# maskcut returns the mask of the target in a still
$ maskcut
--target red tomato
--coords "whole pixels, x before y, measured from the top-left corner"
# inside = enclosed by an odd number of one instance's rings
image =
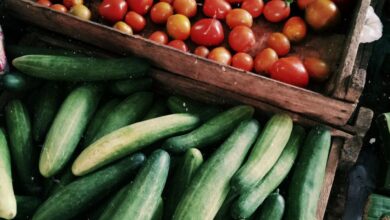
[[[125,15],[127,11],[127,4],[125,0],[103,0],[99,7],[99,14],[105,19],[109,21],[115,23],[113,22],[121,21]]]
[[[188,51],[188,49],[185,43],[181,40],[172,40],[174,41],[170,41],[168,44],[168,46],[170,46],[183,51],[186,52]]]
[[[207,57],[209,53],[209,49],[207,47],[203,46],[199,46],[194,50],[194,54],[195,54],[202,57]]]
[[[208,59],[210,59],[223,64],[230,65],[231,61],[231,53],[224,47],[218,47],[211,50],[211,51],[208,55]]]
[[[134,31],[135,32],[139,32],[144,29],[146,25],[146,21],[143,16],[133,11],[131,11],[127,13],[125,17],[125,21]]]
[[[191,29],[191,40],[195,43],[199,45],[208,46],[217,46],[219,45],[223,42],[224,38],[224,33],[222,25],[219,20],[215,19],[208,18],[204,19],[201,19],[194,24]]]
[[[163,2],[159,2],[152,7],[150,14],[151,20],[155,23],[160,24],[164,24],[166,23],[169,16],[173,15],[173,8],[169,3]]]
[[[226,22],[227,24],[231,29],[235,27],[240,25],[244,25],[248,27],[252,27],[253,21],[251,14],[247,11],[243,9],[237,8],[228,12],[227,16],[226,17]]]
[[[279,59],[277,54],[274,50],[270,48],[265,48],[267,49],[264,49],[257,54],[254,61],[254,66],[256,73],[260,73],[262,74],[269,75],[269,71],[273,64]]]
[[[232,66],[237,68],[242,69],[246,71],[250,71],[253,69],[253,65],[254,65],[253,59],[250,55],[246,53],[243,53],[239,52],[241,53],[236,53],[232,58]]]
[[[153,4],[153,0],[127,0],[128,5],[130,10],[134,11],[141,15],[145,15],[149,10],[152,6]]]
[[[340,18],[340,13],[336,5],[330,0],[317,0],[312,3],[308,5],[305,11],[305,19],[308,24],[315,30],[319,30],[317,31],[328,29],[334,26],[339,22]]]
[[[52,3],[51,2],[50,0],[39,0],[35,3],[37,3],[44,6],[49,7],[50,7]]]
[[[283,56],[289,53],[290,49],[290,43],[288,39],[284,34],[277,32],[275,32],[270,35],[267,41],[267,43],[268,47],[272,48],[278,55],[279,56]]]
[[[297,57],[288,57],[286,58],[282,58],[275,62],[270,69],[271,78],[282,82],[301,87],[305,87],[308,85],[309,81],[309,76],[301,60]]]
[[[303,40],[306,36],[307,31],[307,27],[305,21],[301,18],[297,16],[293,16],[295,17],[291,17],[285,24],[283,28],[283,34],[292,42],[298,42]]]
[[[306,9],[307,6],[311,3],[315,1],[316,0],[297,0],[298,7],[302,10]]]
[[[251,14],[253,18],[259,17],[262,13],[263,11],[263,7],[264,5],[263,0],[244,0],[241,6],[242,9],[246,10]]]
[[[161,31],[155,31],[157,32],[153,32],[149,37],[150,40],[157,42],[161,44],[167,44],[168,42],[168,37],[166,33]]]
[[[170,36],[175,39],[180,40],[185,40],[190,36],[191,26],[189,19],[185,16],[180,14],[177,14],[170,16],[167,21],[167,31],[169,35]]]
[[[227,2],[224,0],[205,0],[203,6],[203,12],[206,16],[219,19],[225,19],[225,18],[227,14],[231,9],[231,5]]]
[[[305,58],[303,63],[311,79],[312,79],[317,82],[322,82],[329,78],[330,74],[330,70],[329,67],[326,62],[318,58],[310,57],[306,58]]]
[[[67,12],[67,9],[64,5],[60,4],[54,4],[49,7],[57,11],[65,13]]]
[[[118,21],[113,27],[118,30],[124,33],[129,34],[133,34],[133,30],[132,29],[129,25],[122,21]]]
[[[271,22],[279,22],[287,18],[290,14],[290,6],[283,0],[271,0],[265,4],[263,12],[266,19]]]
[[[190,18],[196,15],[197,11],[197,4],[196,0],[174,0],[173,5],[173,7],[176,13],[184,15]]]
[[[230,32],[229,37],[229,44],[231,48],[237,52],[246,52],[248,51],[254,46],[255,42],[255,36],[252,30],[246,26],[241,25],[236,27]]]
[[[69,9],[74,6],[78,4],[83,4],[83,0],[63,0],[63,5]]]
[[[77,4],[70,9],[69,13],[82,19],[86,20],[90,20],[91,16],[91,11],[85,5],[81,4]]]
[[[226,0],[227,2],[231,4],[237,3],[241,3],[244,1],[242,0]]]

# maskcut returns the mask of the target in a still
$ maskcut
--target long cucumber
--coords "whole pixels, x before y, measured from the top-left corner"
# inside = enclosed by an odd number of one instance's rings
[[[143,119],[144,120],[146,120],[162,116],[167,114],[168,112],[168,110],[164,100],[160,99],[157,99],[153,105]]]
[[[15,220],[22,220],[31,219],[31,218],[37,209],[42,203],[43,202],[40,198],[31,196],[16,196],[17,206],[17,214],[14,219]]]
[[[132,79],[123,81],[119,81],[113,82],[110,86],[110,91],[115,94],[118,95],[129,95],[135,93],[135,92],[146,91],[150,90],[152,86],[153,80],[150,78],[140,78],[138,79]]]
[[[256,216],[255,220],[265,220],[269,219],[276,220],[281,220],[283,216],[285,207],[285,201],[283,197],[278,193],[280,192],[276,192],[269,195],[260,208],[259,212]]]

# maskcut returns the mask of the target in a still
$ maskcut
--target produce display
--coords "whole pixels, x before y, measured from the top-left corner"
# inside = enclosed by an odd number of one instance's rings
[[[390,199],[389,197],[377,194],[371,194],[368,198],[368,200],[365,207],[363,218],[365,220],[372,220],[377,219],[386,220],[390,218]]]

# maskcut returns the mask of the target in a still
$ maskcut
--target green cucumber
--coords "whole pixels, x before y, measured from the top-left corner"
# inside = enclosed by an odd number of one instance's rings
[[[285,201],[283,197],[278,193],[280,192],[276,192],[269,195],[262,205],[261,206],[258,215],[256,215],[256,220],[266,220],[270,219],[275,220],[282,220],[283,215],[284,213],[285,205]]]
[[[246,120],[240,124],[230,136],[216,151],[198,170],[196,173],[187,189],[182,196],[180,201],[173,215],[173,220],[198,219],[207,220],[211,220],[214,218],[228,194],[230,189],[229,183],[231,178],[238,169],[244,160],[250,148],[255,141],[259,131],[259,123],[255,120]]]
[[[204,104],[188,98],[179,96],[170,96],[167,101],[167,103],[168,107],[172,113],[189,113],[194,114],[199,116],[202,121],[206,121],[212,118],[223,111],[222,109],[216,106],[206,105]]]
[[[17,206],[17,214],[14,220],[22,220],[31,219],[32,216],[40,205],[41,205],[43,201],[39,198],[38,197],[26,196],[16,196]]]
[[[114,80],[143,77],[149,68],[149,65],[147,61],[143,59],[135,57],[105,59],[107,58],[81,57],[55,56],[54,55],[27,55],[14,59],[12,62],[13,66],[20,71],[28,75],[49,80],[68,81],[91,81]]]
[[[380,135],[379,136],[381,139],[382,143],[381,147],[383,154],[384,159],[387,167],[386,172],[384,179],[384,183],[383,188],[387,190],[390,190],[390,113],[384,113],[380,115],[379,115],[376,121],[376,122],[378,129]]]
[[[155,102],[146,115],[143,119],[144,120],[146,120],[162,116],[167,114],[168,112],[168,110],[166,106],[165,101],[159,99],[156,101]]]
[[[127,157],[116,163],[94,173],[78,179],[64,187],[56,193],[52,195],[41,205],[33,216],[33,220],[38,220],[55,219],[62,220],[71,219],[86,210],[90,207],[99,202],[100,199],[106,196],[110,189],[117,187],[125,181],[129,181],[130,178],[145,160],[145,156],[142,154],[134,154],[133,156]]]
[[[214,220],[228,220],[233,219],[230,214],[232,204],[233,204],[236,199],[237,199],[238,195],[236,192],[234,192],[231,190],[226,198],[223,203],[221,207],[218,211],[217,215],[215,216]]]
[[[0,177],[1,181],[0,188],[0,218],[8,219],[12,219],[16,216],[17,208],[16,200],[14,192],[12,183],[11,164],[11,160],[6,138],[3,130],[0,128]]]
[[[34,47],[27,46],[13,45],[8,45],[10,46],[6,46],[6,50],[10,57],[18,57],[26,55],[39,55],[37,54],[46,55],[54,55],[73,56],[82,56],[81,54],[76,51],[63,49],[58,48],[54,48]]]
[[[151,220],[162,220],[163,216],[164,208],[164,203],[162,198],[160,196],[159,202],[158,200],[158,205],[155,211],[154,212],[152,217]]]
[[[89,120],[93,114],[100,98],[100,87],[93,85],[85,85],[76,88],[70,93],[61,106],[46,137],[40,157],[39,166],[40,173],[45,177],[51,177],[60,171],[70,159],[78,144]]]
[[[151,106],[153,102],[153,93],[149,92],[139,92],[131,95],[117,105],[112,110],[106,117],[97,131],[92,141],[93,142],[110,133],[125,126],[136,122],[140,120],[145,116],[146,112]]]
[[[299,126],[294,126],[292,133],[286,147],[285,148],[276,163],[263,179],[253,188],[242,192],[238,198],[233,205],[231,211],[233,218],[238,219],[243,218],[247,218],[253,215],[258,207],[260,206],[270,193],[276,189],[289,173],[297,157],[300,146],[302,145],[305,137],[305,132],[303,128]]]
[[[309,220],[316,219],[316,215],[318,206],[318,203],[324,179],[327,162],[331,144],[331,134],[329,130],[322,126],[316,126],[309,132],[297,161],[289,187],[288,192],[286,214],[287,219],[295,220]]]
[[[189,133],[180,136],[172,137],[166,140],[163,144],[163,148],[171,152],[179,153],[184,152],[188,149],[193,148],[201,148],[217,142],[227,137],[237,126],[241,122],[252,117],[254,112],[253,107],[243,105],[241,106],[237,106],[230,109],[217,115],[206,122],[203,125]]]
[[[277,161],[288,141],[293,127],[293,122],[290,116],[286,114],[276,114],[268,121],[250,154],[248,159],[245,163],[234,176],[232,179],[231,185],[234,191],[241,192],[246,191],[256,185],[264,177]]]
[[[132,94],[136,92],[145,91],[149,91],[152,87],[153,80],[150,78],[140,78],[138,79],[134,79],[117,81],[111,83],[109,88],[112,93],[116,95],[128,95]]]
[[[203,162],[203,158],[202,154],[199,150],[195,148],[190,148],[192,149],[187,150],[180,163],[177,165],[172,177],[171,186],[167,195],[167,200],[165,214],[167,218],[171,218],[174,211],[181,197],[190,183],[191,183],[192,178],[196,172]]]
[[[125,196],[125,192],[129,189],[132,183],[129,184],[123,187],[111,198],[109,200],[103,207],[103,210],[98,219],[101,220],[109,220],[113,217],[112,216],[116,211],[121,203],[122,203]]]
[[[363,217],[364,220],[384,220],[388,218],[390,213],[390,199],[389,197],[377,194],[370,194],[368,198],[367,202],[365,206]]]
[[[41,84],[41,80],[37,79],[38,78],[31,77],[21,73],[17,72],[8,72],[2,76],[1,83],[4,87],[7,90],[15,92],[19,92],[28,90],[36,88],[40,86]]]
[[[72,166],[73,175],[80,176],[93,171],[120,158],[150,145],[157,141],[170,136],[193,129],[198,125],[199,121],[198,117],[188,114],[172,114],[136,123],[117,130],[103,137],[82,151],[80,155],[77,157]]]
[[[47,188],[46,196],[54,194],[58,191],[60,190],[70,183],[74,181],[75,177],[71,171],[71,169],[67,167],[67,169],[64,169],[61,175],[57,178],[50,179],[51,183],[52,183],[48,189]]]
[[[159,198],[160,198],[166,182],[168,175],[170,163],[170,157],[168,153],[162,150],[156,150],[150,155],[145,164],[141,169],[129,188],[126,192],[122,202],[112,217],[112,220],[121,220],[125,219],[140,220],[151,220],[155,211],[159,204]]]

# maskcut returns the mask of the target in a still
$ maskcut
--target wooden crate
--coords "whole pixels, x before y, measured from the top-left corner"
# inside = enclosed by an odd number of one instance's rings
[[[347,33],[343,34],[335,34],[324,36],[317,35],[308,39],[304,46],[296,46],[296,52],[316,53],[320,52],[329,63],[336,63],[333,75],[323,90],[317,92],[292,86],[255,74],[242,71],[232,67],[218,64],[209,60],[162,45],[158,44],[136,35],[130,36],[119,32],[107,26],[93,22],[87,21],[40,6],[29,0],[3,0],[6,11],[18,18],[48,29],[117,53],[133,53],[150,59],[156,67],[166,70],[170,72],[250,98],[269,106],[273,108],[284,109],[317,121],[340,126],[347,124],[357,105],[358,100],[364,87],[365,77],[365,68],[355,63],[361,63],[363,58],[358,55],[359,39],[365,16],[370,0],[358,0]],[[259,28],[254,30],[255,34],[265,36],[263,31],[269,32],[281,26],[265,26],[261,19],[253,26]],[[259,50],[262,45],[257,45],[253,50]],[[263,41],[259,38],[258,43]],[[356,62],[356,58],[361,59]]]

